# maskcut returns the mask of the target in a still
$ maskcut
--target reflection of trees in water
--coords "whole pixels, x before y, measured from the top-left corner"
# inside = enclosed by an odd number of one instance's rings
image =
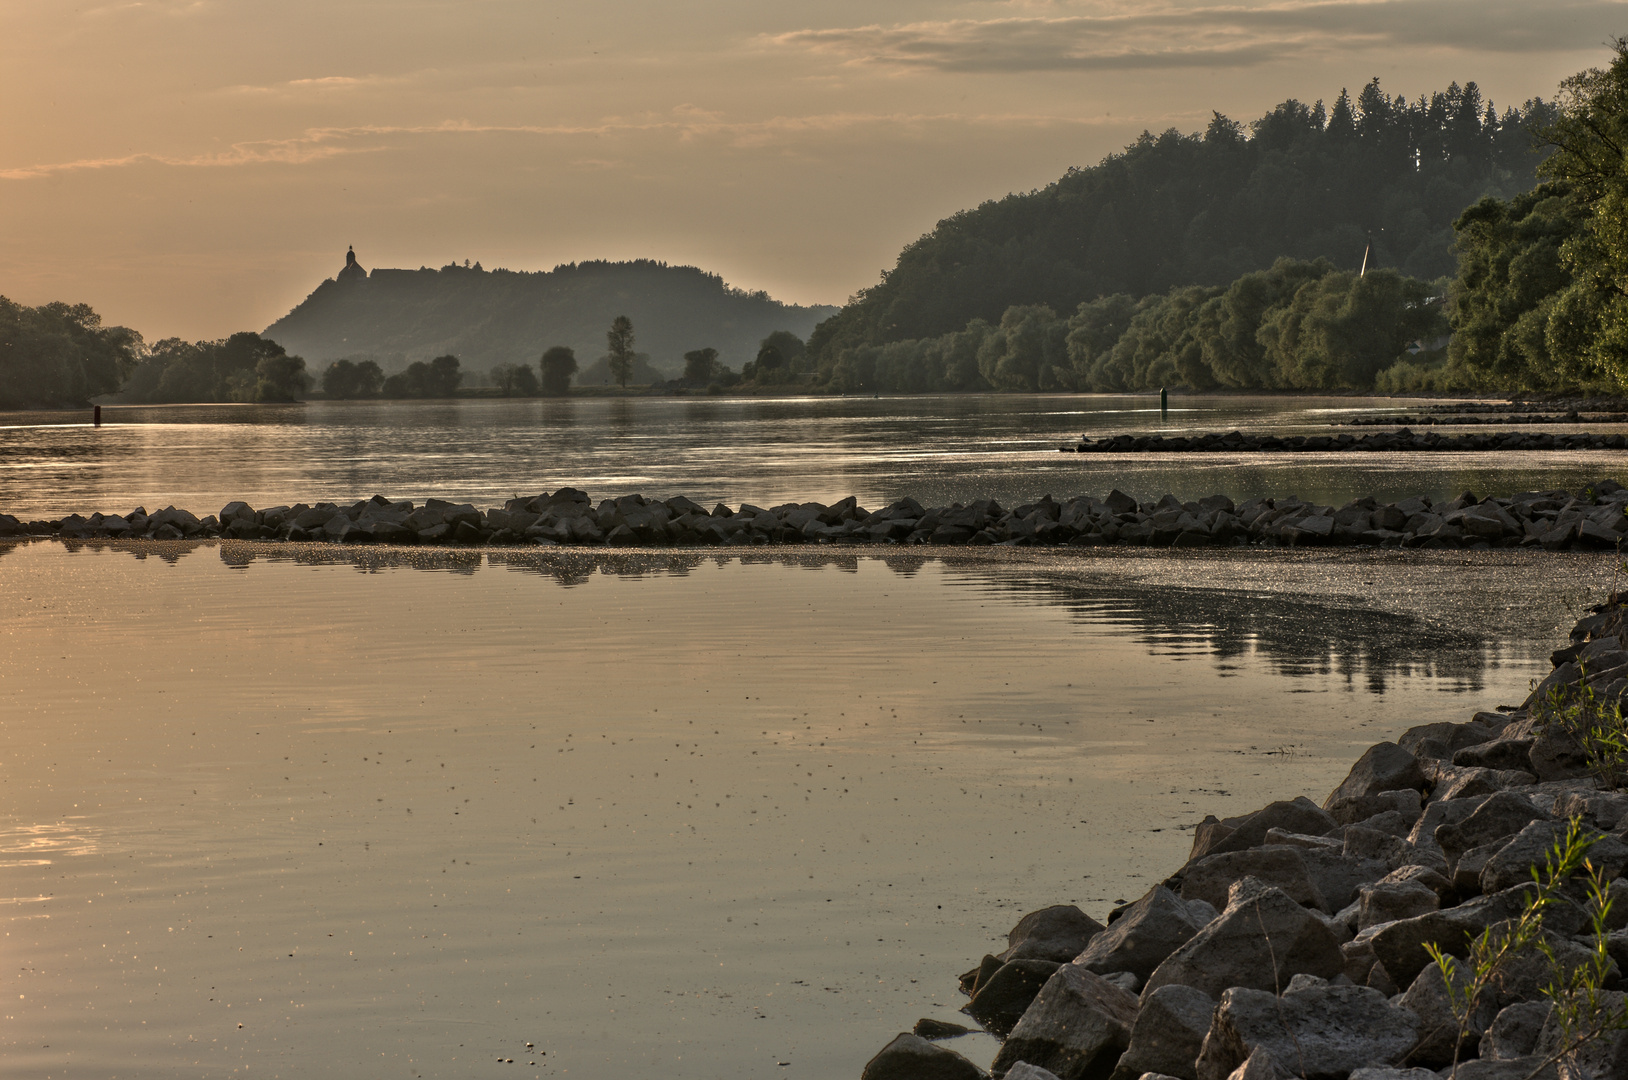
[[[1452,692],[1481,692],[1486,668],[1507,651],[1508,637],[1482,629],[1500,624],[1466,611],[1447,626],[1414,615],[1364,606],[1346,597],[1319,598],[1257,590],[1186,587],[1161,583],[1058,581],[1019,564],[958,562],[949,568],[953,577],[1024,601],[1062,607],[1081,623],[1126,634],[1157,657],[1209,656],[1225,664],[1246,657],[1261,657],[1275,673],[1289,678],[1338,677],[1352,688],[1382,695],[1396,678],[1429,678]],[[722,549],[624,552],[602,549],[564,548],[501,549],[368,547],[264,543],[63,541],[68,550],[106,549],[172,563],[198,548],[213,546],[225,565],[241,570],[258,561],[311,566],[349,565],[368,574],[400,569],[469,575],[486,566],[542,577],[567,588],[585,585],[596,573],[633,581],[648,576],[685,576],[703,564],[772,565],[857,572],[862,558],[905,578],[941,557],[915,550],[888,552],[859,549]],[[0,558],[18,545],[0,542]]]
[[[1452,628],[1433,624],[1413,615],[1358,606],[1345,599],[1290,596],[1264,591],[1182,587],[1163,584],[1072,584],[1043,579],[979,574],[990,590],[1041,599],[1067,610],[1081,622],[1125,632],[1155,655],[1209,654],[1222,663],[1252,656],[1262,657],[1276,674],[1292,678],[1339,676],[1352,690],[1360,685],[1372,694],[1383,694],[1394,678],[1430,678],[1454,693],[1481,692],[1485,668],[1504,641],[1476,629],[1473,617]]]

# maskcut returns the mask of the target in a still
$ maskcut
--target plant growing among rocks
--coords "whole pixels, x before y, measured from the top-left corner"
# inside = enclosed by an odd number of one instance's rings
[[[1628,1030],[1628,999],[1608,994],[1604,987],[1611,973],[1607,924],[1612,904],[1604,872],[1588,861],[1588,850],[1602,837],[1586,829],[1579,817],[1573,817],[1549,854],[1542,871],[1532,867],[1533,884],[1520,916],[1489,927],[1470,942],[1467,959],[1460,961],[1432,942],[1425,945],[1442,976],[1454,1018],[1459,1027],[1449,1079],[1457,1080],[1460,1048],[1469,1037],[1478,1012],[1516,958],[1535,950],[1547,960],[1551,979],[1542,991],[1552,1004],[1558,1037],[1528,1080],[1558,1063],[1564,1080],[1587,1077],[1578,1064],[1582,1053],[1610,1032]],[[1591,946],[1587,961],[1569,964],[1560,958],[1544,928],[1544,912],[1553,905],[1573,902],[1566,896],[1571,879],[1580,873],[1585,876],[1591,924]]]
[[[1624,714],[1621,698],[1603,697],[1588,682],[1586,665],[1579,662],[1580,678],[1576,684],[1551,686],[1536,710],[1537,718],[1544,726],[1562,733],[1575,742],[1585,757],[1589,771],[1605,790],[1619,790],[1628,784],[1628,718]]]

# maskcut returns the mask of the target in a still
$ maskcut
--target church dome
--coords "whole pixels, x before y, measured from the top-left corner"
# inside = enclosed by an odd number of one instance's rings
[[[358,263],[352,245],[347,252],[345,266],[336,277],[341,281],[352,280],[365,280],[367,276],[365,269]]]

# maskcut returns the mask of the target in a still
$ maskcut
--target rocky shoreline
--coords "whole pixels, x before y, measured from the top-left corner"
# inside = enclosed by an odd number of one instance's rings
[[[1628,793],[1601,783],[1625,775],[1603,771],[1552,709],[1558,699],[1616,703],[1628,692],[1628,593],[1619,593],[1577,624],[1549,674],[1521,707],[1475,714],[1468,722],[1424,724],[1368,749],[1321,806],[1302,796],[1242,816],[1199,823],[1188,862],[1141,899],[1112,911],[1104,927],[1072,905],[1049,907],[1026,915],[1008,935],[1007,947],[960,977],[966,1013],[1003,1042],[989,1074],[940,1042],[968,1033],[965,1027],[927,1019],[889,1043],[864,1067],[863,1080],[1285,1080],[1447,1080],[1496,1080],[1604,1080],[1628,1077],[1628,1030],[1607,1031],[1558,1065],[1551,1059],[1565,1046],[1566,1026],[1545,992],[1556,968],[1534,946],[1514,955],[1460,1019],[1453,1010],[1446,980],[1425,946],[1463,959],[1482,930],[1506,934],[1539,886],[1534,873],[1574,821],[1593,842],[1587,853],[1609,883],[1610,911],[1598,928],[1589,921],[1595,901],[1573,878],[1543,912],[1542,937],[1560,970],[1578,970],[1603,945],[1601,991],[1587,1006],[1584,1021],[1628,1010],[1621,974],[1628,967]],[[1455,972],[1456,989],[1468,987],[1467,964]]]
[[[1237,505],[1224,494],[1186,502],[1168,494],[1155,501],[1140,501],[1116,489],[1103,497],[1081,496],[1058,502],[1049,496],[1008,510],[989,499],[929,508],[908,497],[871,512],[851,496],[832,504],[789,503],[767,508],[747,504],[706,508],[682,496],[660,501],[633,494],[594,504],[587,493],[569,487],[481,511],[472,504],[430,499],[421,505],[377,496],[348,505],[321,503],[256,509],[241,501],[229,503],[218,514],[201,517],[176,507],[25,522],[0,512],[0,537],[53,537],[61,539],[207,539],[459,546],[575,545],[621,547],[740,546],[774,544],[920,544],[974,546],[1342,546],[1456,548],[1618,549],[1628,531],[1628,489],[1608,478],[1577,492],[1559,490],[1480,498],[1469,492],[1439,505],[1422,496],[1387,504],[1365,497],[1335,508],[1288,497],[1251,499]]]
[[[1554,450],[1620,450],[1628,447],[1628,435],[1583,432],[1564,434],[1524,432],[1445,434],[1433,432],[1417,433],[1403,427],[1397,431],[1359,435],[1251,435],[1237,431],[1190,436],[1136,435],[1124,434],[1094,439],[1083,435],[1077,444],[1058,447],[1061,452],[1092,453],[1265,452],[1466,452]]]

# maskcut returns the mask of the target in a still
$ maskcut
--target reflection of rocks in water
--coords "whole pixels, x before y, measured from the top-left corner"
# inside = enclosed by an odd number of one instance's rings
[[[1164,585],[1082,585],[990,575],[988,584],[999,591],[1042,596],[1088,623],[1126,629],[1154,655],[1178,656],[1200,651],[1223,662],[1256,655],[1266,659],[1275,673],[1292,678],[1336,675],[1353,688],[1360,680],[1369,693],[1384,694],[1390,678],[1421,677],[1437,680],[1454,693],[1480,692],[1484,685],[1483,674],[1496,643],[1491,634],[1433,625],[1413,615],[1359,607],[1347,601],[1309,599],[1261,591],[1192,588]]]

